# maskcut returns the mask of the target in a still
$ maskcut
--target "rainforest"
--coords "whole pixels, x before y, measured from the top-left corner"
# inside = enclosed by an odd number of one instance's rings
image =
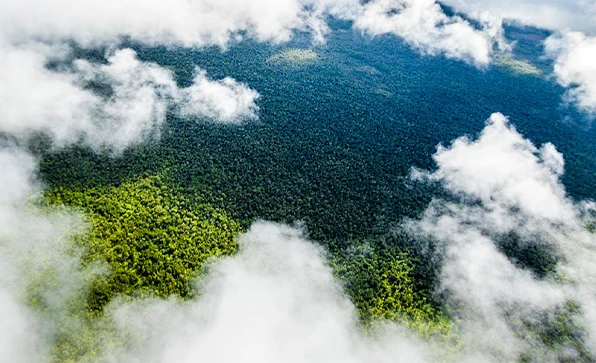
[[[35,26],[16,9],[8,12],[15,24],[26,24],[18,37],[10,26],[1,26],[0,89],[0,274],[0,354],[6,362],[428,362],[596,362],[596,149],[594,128],[596,43],[589,27],[566,31],[519,10],[519,18],[486,18],[457,2],[413,1],[266,1],[263,19],[246,2],[197,0],[184,14],[195,18],[178,22],[176,10],[150,4],[130,21],[97,10],[72,8],[72,25],[44,20]],[[577,14],[577,28],[589,11],[554,1],[539,6]],[[505,10],[490,1],[481,2],[493,15]],[[284,23],[296,6],[296,18]],[[212,25],[209,14],[223,23]]]

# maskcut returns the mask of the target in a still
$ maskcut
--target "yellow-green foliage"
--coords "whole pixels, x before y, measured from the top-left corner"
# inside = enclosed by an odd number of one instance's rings
[[[129,182],[117,187],[77,190],[57,188],[47,192],[46,199],[50,204],[62,204],[81,209],[87,216],[91,227],[88,234],[79,237],[79,242],[89,250],[83,258],[88,262],[105,259],[111,268],[111,273],[105,278],[96,280],[92,286],[88,303],[91,310],[100,311],[113,296],[149,293],[164,297],[174,294],[184,298],[192,296],[192,282],[209,257],[233,254],[237,249],[235,238],[241,231],[239,224],[227,217],[223,212],[208,205],[190,206],[185,199],[172,192],[160,177],[150,177],[137,181]]]
[[[496,64],[501,67],[507,68],[515,75],[529,75],[538,77],[542,75],[542,72],[536,67],[527,61],[516,59],[510,56],[504,55],[498,55],[495,60]]]
[[[305,65],[317,61],[319,58],[318,54],[314,51],[310,49],[306,49],[292,48],[281,52],[274,55],[268,58],[267,61],[272,64],[300,65]]]
[[[413,267],[407,255],[402,253],[396,255],[371,251],[365,252],[359,251],[355,253],[350,253],[335,260],[333,264],[336,275],[345,282],[347,291],[358,310],[364,324],[369,325],[380,320],[396,321],[410,326],[423,336],[428,337],[435,335],[448,333],[451,326],[441,313],[430,304],[424,294],[416,291],[413,276]]]

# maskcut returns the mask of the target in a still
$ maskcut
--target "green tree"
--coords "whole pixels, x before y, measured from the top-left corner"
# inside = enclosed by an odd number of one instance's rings
[[[239,224],[229,218],[223,211],[206,204],[192,205],[171,190],[159,175],[125,183],[117,187],[100,187],[84,189],[70,189],[56,187],[46,193],[46,202],[53,205],[64,204],[81,210],[88,220],[90,227],[88,233],[76,237],[78,243],[88,250],[83,258],[85,262],[106,261],[110,268],[110,274],[94,281],[91,288],[88,304],[89,310],[99,312],[116,295],[130,296],[150,294],[162,297],[176,295],[182,298],[190,298],[194,291],[192,283],[209,258],[233,254],[237,249],[236,237],[241,231]]]

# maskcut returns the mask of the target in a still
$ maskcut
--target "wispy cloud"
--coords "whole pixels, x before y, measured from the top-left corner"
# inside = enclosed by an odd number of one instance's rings
[[[374,35],[385,34],[394,34],[402,38],[413,47],[425,54],[442,54],[450,58],[463,59],[482,67],[490,63],[493,47],[502,41],[501,34],[501,24],[487,21],[483,22],[483,29],[477,29],[468,22],[460,17],[456,16],[448,17],[434,0],[375,0],[364,4],[362,12],[355,22],[355,27]]]
[[[72,245],[71,237],[83,231],[85,226],[80,215],[69,210],[45,210],[34,207],[42,189],[36,178],[37,161],[27,153],[11,145],[4,145],[0,150],[0,184],[1,188],[0,207],[0,311],[1,320],[0,349],[3,360],[9,362],[45,362],[49,360],[52,343],[61,336],[67,336],[81,331],[80,327],[84,325],[84,313],[87,288],[92,277],[104,272],[100,264],[83,268],[80,259],[82,252]]]
[[[22,139],[41,131],[49,135],[57,146],[74,143],[80,140],[96,148],[106,147],[118,151],[145,139],[151,133],[158,132],[168,110],[176,107],[183,116],[205,117],[214,121],[231,122],[256,117],[256,106],[254,102],[258,94],[244,85],[229,79],[214,81],[208,79],[205,72],[199,69],[193,84],[187,88],[178,88],[171,72],[152,63],[140,62],[133,50],[127,49],[118,50],[107,58],[107,64],[98,64],[76,59],[68,68],[60,70],[48,70],[43,63],[57,54],[44,46],[44,54],[30,49],[9,48],[0,60],[0,81],[0,107],[3,111],[0,117],[0,130]],[[98,95],[89,86],[106,87],[108,95]]]

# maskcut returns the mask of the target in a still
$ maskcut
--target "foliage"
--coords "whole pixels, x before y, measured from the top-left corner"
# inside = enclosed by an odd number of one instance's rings
[[[292,49],[288,49],[272,56],[267,59],[267,62],[282,66],[286,65],[293,66],[297,66],[306,65],[315,61],[319,59],[317,53],[310,49],[304,49],[294,48]]]
[[[536,143],[553,142],[566,158],[565,188],[576,198],[594,198],[596,187],[596,128],[584,129],[572,123],[584,121],[576,111],[559,106],[563,90],[546,77],[516,76],[513,71],[548,74],[550,64],[540,56],[539,42],[549,34],[535,29],[506,26],[507,36],[517,41],[512,58],[482,72],[463,63],[436,57],[422,57],[394,36],[370,38],[332,20],[335,31],[329,34],[325,46],[314,46],[308,38],[299,36],[285,47],[244,41],[224,51],[218,48],[196,49],[153,47],[130,44],[144,61],[155,62],[172,70],[180,86],[188,86],[198,65],[214,79],[231,76],[259,92],[260,121],[232,127],[201,119],[180,119],[170,115],[158,141],[127,150],[117,158],[78,146],[55,152],[48,141],[34,139],[31,146],[40,157],[41,176],[50,186],[48,202],[81,208],[94,228],[78,242],[89,247],[88,262],[106,258],[114,273],[94,283],[88,307],[97,312],[116,294],[153,293],[163,297],[173,293],[185,298],[194,295],[189,283],[210,256],[231,254],[237,249],[233,237],[257,218],[283,222],[303,221],[313,240],[319,241],[331,251],[332,263],[367,326],[380,319],[405,321],[426,336],[451,329],[431,293],[439,264],[420,251],[422,241],[387,233],[406,216],[416,218],[439,191],[432,186],[413,184],[408,177],[412,166],[431,170],[436,145],[466,134],[479,133],[491,112],[500,111],[511,117],[519,131]],[[515,235],[503,237],[500,249],[519,265],[542,277],[551,273],[556,263],[548,248],[527,248]],[[150,176],[167,169],[168,178]],[[83,55],[103,59],[103,52]],[[298,61],[304,66],[287,66]]]
[[[112,297],[119,294],[150,293],[164,297],[172,295],[188,298],[194,293],[191,284],[209,257],[233,254],[237,249],[235,238],[241,231],[239,225],[228,217],[222,211],[205,204],[193,206],[170,190],[161,177],[149,177],[136,181],[128,182],[116,187],[99,187],[79,190],[56,187],[47,192],[46,199],[49,204],[64,204],[82,209],[87,215],[91,226],[89,233],[79,237],[79,242],[89,250],[83,258],[88,262],[106,260],[112,270],[109,276],[95,281],[91,289],[88,305],[92,311],[98,311],[109,302]]]
[[[559,353],[558,362],[596,362],[595,358],[591,352],[587,349],[585,329],[580,323],[581,319],[577,319],[581,314],[580,307],[574,302],[570,300],[556,308],[554,312],[543,313],[539,316],[524,322],[527,330],[537,335],[538,340],[555,354]],[[520,362],[531,361],[530,357],[526,357],[523,353]]]
[[[583,199],[593,197],[596,189],[596,147],[593,142],[596,128],[585,130],[572,122],[583,122],[575,110],[559,107],[563,90],[544,77],[518,77],[498,65],[482,72],[461,62],[419,55],[393,36],[371,38],[350,30],[341,22],[332,24],[336,31],[329,33],[325,46],[313,45],[310,38],[298,36],[288,44],[281,46],[244,41],[223,51],[218,48],[195,49],[152,47],[130,44],[142,60],[155,62],[173,71],[180,86],[189,86],[196,66],[202,67],[214,79],[231,76],[259,92],[259,121],[231,127],[200,119],[178,119],[170,115],[159,142],[140,146],[117,158],[96,154],[79,146],[41,156],[41,169],[44,179],[53,186],[97,186],[118,185],[129,178],[153,174],[168,166],[171,170],[171,182],[191,200],[199,196],[205,202],[221,207],[245,226],[257,218],[283,222],[304,221],[312,237],[328,246],[352,239],[369,239],[385,233],[391,225],[405,217],[416,217],[428,204],[435,190],[407,181],[411,166],[429,169],[433,167],[432,155],[439,143],[445,144],[462,135],[478,133],[484,126],[484,121],[492,112],[500,111],[511,117],[519,131],[536,143],[553,142],[566,157],[566,171],[563,181],[570,195]],[[537,45],[547,34],[531,28],[518,29],[507,27],[507,35],[517,41],[512,57],[535,67],[545,74],[549,72]],[[279,54],[304,55],[296,49],[307,49],[318,58],[307,67],[280,66],[269,60]]]
[[[364,243],[350,249],[333,260],[332,264],[337,277],[344,282],[348,294],[359,311],[363,324],[367,327],[384,320],[397,321],[410,326],[423,336],[428,337],[435,335],[449,333],[450,325],[446,317],[429,302],[425,293],[417,290],[413,278],[414,267],[411,259],[405,252],[396,255],[386,250],[374,249]]]

